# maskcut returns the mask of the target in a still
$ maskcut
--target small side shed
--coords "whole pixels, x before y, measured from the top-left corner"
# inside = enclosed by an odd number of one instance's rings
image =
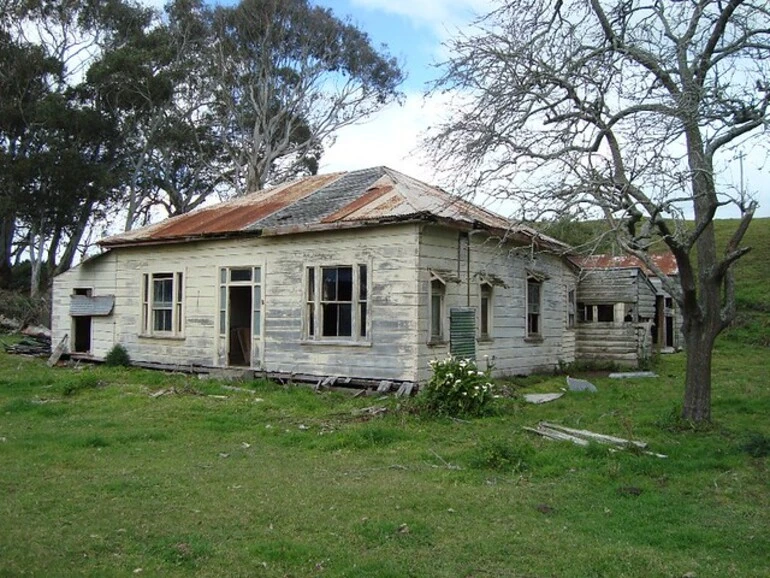
[[[637,267],[606,269],[583,269],[577,291],[577,310],[578,318],[576,338],[576,359],[610,361],[625,365],[635,366],[650,355],[652,343],[651,329],[655,315],[656,290],[645,273]]]

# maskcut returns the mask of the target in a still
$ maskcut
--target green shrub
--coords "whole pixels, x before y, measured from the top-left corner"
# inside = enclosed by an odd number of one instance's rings
[[[131,360],[127,350],[119,343],[112,347],[112,348],[107,354],[104,360],[105,365],[110,366],[121,366],[125,367],[130,366]]]
[[[469,460],[469,465],[472,469],[481,470],[490,470],[502,473],[520,473],[529,469],[534,452],[532,446],[527,443],[517,445],[510,440],[498,439],[492,439],[480,444]]]
[[[422,406],[429,413],[435,415],[444,415],[453,417],[462,416],[479,416],[487,412],[493,398],[492,392],[493,386],[490,382],[490,371],[483,372],[478,370],[477,364],[470,360],[451,357],[445,360],[434,360],[430,362],[433,374],[422,394]]]
[[[740,449],[751,456],[756,458],[760,458],[770,456],[770,437],[759,433],[753,433],[747,440],[741,444]]]

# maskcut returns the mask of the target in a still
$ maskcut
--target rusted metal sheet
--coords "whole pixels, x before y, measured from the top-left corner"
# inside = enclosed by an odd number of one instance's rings
[[[189,241],[195,239],[241,235],[279,235],[416,221],[430,221],[465,230],[484,229],[491,234],[519,243],[530,243],[561,252],[569,252],[569,247],[526,226],[514,222],[444,191],[386,167],[376,167],[357,171],[308,177],[213,206],[204,208],[140,229],[111,237],[100,242],[104,247]]]
[[[648,276],[654,274],[646,266],[641,259],[634,256],[626,255],[619,256],[604,254],[597,254],[590,256],[575,258],[575,262],[585,269],[641,268]],[[678,274],[678,267],[675,257],[670,251],[666,253],[656,254],[649,255],[653,262],[665,275],[674,275]]]
[[[338,178],[340,173],[308,177],[290,184],[280,186],[255,193],[210,207],[203,208],[190,213],[169,219],[157,225],[109,238],[101,243],[107,245],[133,241],[169,239],[183,237],[190,237],[242,231],[252,224],[308,196]]]
[[[382,186],[376,186],[371,188],[363,195],[348,205],[326,217],[321,221],[324,223],[332,223],[350,216],[357,211],[371,204],[393,190],[393,185],[386,185]]]

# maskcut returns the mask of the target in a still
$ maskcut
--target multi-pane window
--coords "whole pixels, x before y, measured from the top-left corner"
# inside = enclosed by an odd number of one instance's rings
[[[142,281],[142,329],[144,334],[170,334],[177,335],[182,333],[183,273],[161,272],[163,273],[144,274]]]
[[[430,291],[430,341],[439,342],[444,340],[444,302],[446,290],[445,284],[439,279],[435,278],[431,280]]]
[[[367,265],[307,267],[306,274],[305,307],[306,334],[309,339],[344,338],[351,340],[365,339],[368,335],[369,276]]]
[[[542,287],[542,282],[534,278],[528,278],[527,283],[527,335],[530,337],[540,337],[542,332],[541,323],[541,309]]]
[[[489,339],[491,335],[493,305],[492,298],[493,294],[491,285],[487,283],[483,283],[480,288],[480,317],[479,328],[480,338],[485,339]]]

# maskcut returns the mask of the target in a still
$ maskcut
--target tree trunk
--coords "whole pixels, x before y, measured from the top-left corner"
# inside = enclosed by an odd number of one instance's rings
[[[699,325],[695,325],[684,333],[686,348],[686,370],[684,403],[682,411],[682,418],[694,422],[711,421],[711,371],[713,348],[716,335]]]
[[[11,263],[13,244],[12,246],[15,227],[15,215],[11,214],[6,214],[0,220],[0,288],[10,288],[12,281],[12,268]]]

